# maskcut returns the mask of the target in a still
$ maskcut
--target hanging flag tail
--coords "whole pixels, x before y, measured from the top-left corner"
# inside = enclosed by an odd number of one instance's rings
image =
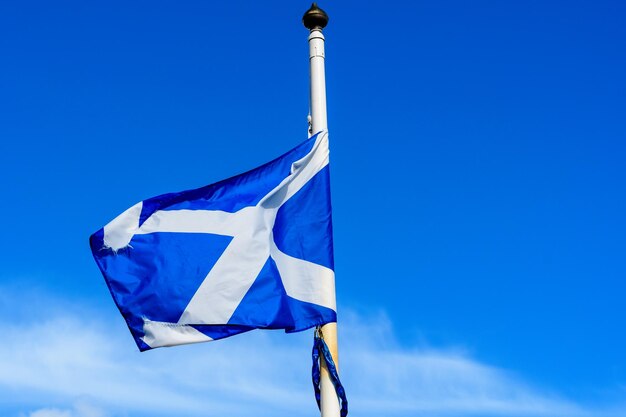
[[[112,295],[140,350],[220,339],[254,329],[283,329],[287,332],[295,332],[336,321],[334,271],[329,171],[328,137],[324,130],[280,157],[251,171],[202,188],[163,195],[142,201],[125,211],[90,238],[92,252]]]
[[[321,411],[321,362],[322,358],[326,362],[326,366],[341,406],[340,413],[340,417],[346,417],[348,414],[348,403],[345,390],[340,380],[337,369],[329,349],[324,340],[320,328],[317,328],[314,337],[314,344],[312,352],[312,379],[315,396],[318,406]]]

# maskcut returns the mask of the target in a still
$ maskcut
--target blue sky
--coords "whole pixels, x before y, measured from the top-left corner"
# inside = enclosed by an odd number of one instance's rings
[[[413,2],[391,0],[377,5],[353,1],[319,3],[331,19],[326,31],[327,80],[342,373],[354,415],[437,416],[626,416],[626,255],[626,53],[625,3],[617,1]],[[285,152],[305,138],[308,103],[307,32],[299,21],[309,2],[109,2],[105,3],[23,1],[0,4],[0,183],[3,229],[0,241],[0,414],[18,417],[140,417],[148,415],[257,415],[260,408],[273,415],[317,416],[309,381],[311,335],[257,332],[214,343],[138,353],[90,254],[87,237],[133,203],[162,193],[198,187],[248,170]]]

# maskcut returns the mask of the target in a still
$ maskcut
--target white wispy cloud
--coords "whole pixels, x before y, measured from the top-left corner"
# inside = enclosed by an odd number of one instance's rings
[[[45,300],[46,309],[34,308],[31,316],[0,323],[0,402],[22,410],[20,417],[101,417],[159,415],[169,416],[256,415],[263,409],[263,414],[278,416],[318,416],[313,398],[310,377],[312,333],[286,335],[281,332],[253,332],[214,343],[138,352],[119,317],[104,317],[96,311],[83,307],[71,307],[54,300]],[[589,410],[573,402],[534,388],[502,370],[479,362],[463,353],[403,347],[396,342],[390,321],[382,313],[366,317],[342,311],[341,334],[341,369],[351,408],[351,415],[444,416],[575,416],[598,415],[598,410]],[[12,297],[0,294],[0,299],[11,302]]]
[[[51,408],[42,408],[31,412],[27,414],[22,414],[22,416],[26,417],[107,417],[107,414],[99,408],[85,401],[77,401],[72,407],[67,409]]]
[[[63,410],[51,408],[43,408],[30,413],[29,412],[29,417],[72,417],[72,410]]]

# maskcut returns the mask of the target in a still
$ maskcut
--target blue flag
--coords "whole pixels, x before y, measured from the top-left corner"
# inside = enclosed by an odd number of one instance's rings
[[[254,329],[283,329],[287,332],[296,332],[336,320],[331,210],[329,180],[329,156],[327,134],[323,131],[273,161],[241,175],[197,189],[163,195],[142,201],[125,211],[90,238],[92,252],[114,299],[140,350],[220,339]]]

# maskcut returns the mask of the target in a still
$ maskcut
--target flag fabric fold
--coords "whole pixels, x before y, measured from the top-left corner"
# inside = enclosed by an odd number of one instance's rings
[[[329,154],[327,132],[321,132],[275,160],[243,174],[197,189],[162,195],[135,204],[90,237],[92,252],[112,295],[140,350],[220,339],[254,329],[282,329],[293,332],[336,321],[331,208],[329,180]]]
[[[321,358],[325,361],[329,377],[335,389],[340,406],[340,417],[346,417],[348,414],[348,402],[344,388],[339,377],[337,368],[335,364],[331,353],[321,334],[321,329],[317,328],[314,337],[314,343],[312,351],[312,381],[314,389],[315,398],[319,408],[321,411],[321,367],[322,369]]]

